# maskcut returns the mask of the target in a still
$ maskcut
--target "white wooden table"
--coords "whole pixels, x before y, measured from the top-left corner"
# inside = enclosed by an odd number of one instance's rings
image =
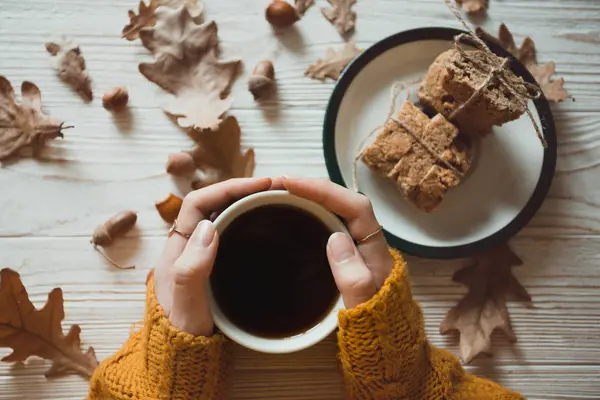
[[[137,63],[151,59],[140,43],[119,39],[128,9],[136,7],[136,0],[0,0],[0,72],[18,86],[22,80],[33,80],[41,89],[46,111],[74,125],[63,141],[53,142],[41,161],[24,160],[0,168],[0,265],[19,270],[32,298],[40,306],[53,286],[64,288],[67,323],[80,323],[85,343],[93,345],[100,360],[114,352],[128,336],[132,323],[143,318],[145,276],[161,250],[167,229],[153,207],[154,201],[183,187],[164,173],[166,155],[191,145],[189,140],[161,111],[154,97],[157,87],[138,74]],[[476,360],[468,370],[503,383],[533,399],[600,399],[600,62],[600,3],[596,0],[493,0],[484,27],[494,33],[500,22],[506,22],[520,40],[525,34],[535,37],[541,61],[554,60],[576,102],[568,101],[553,107],[559,135],[558,169],[549,197],[533,221],[512,243],[526,264],[515,272],[534,298],[533,308],[511,303],[511,313],[519,342],[513,347],[500,334],[494,338],[496,357]],[[245,144],[257,150],[257,176],[280,175],[327,176],[321,149],[321,123],[333,84],[313,81],[303,76],[304,68],[323,54],[327,46],[343,43],[334,28],[313,7],[295,29],[275,38],[262,13],[267,0],[206,0],[206,17],[217,20],[225,54],[242,56],[247,70],[234,87],[234,113],[241,122]],[[343,397],[333,337],[322,344],[292,356],[267,356],[237,348],[232,394],[233,399],[339,399]],[[419,26],[458,26],[440,0],[359,0],[356,39],[361,48],[395,32]],[[432,342],[456,352],[457,336],[441,337],[437,331],[442,316],[458,300],[465,289],[449,280],[462,261],[438,262],[409,259],[416,296],[424,308],[427,328]],[[38,360],[23,366],[0,365],[0,399],[82,399],[86,394],[87,382],[75,376],[47,382],[43,376],[44,364]],[[95,100],[87,105],[58,80],[49,64],[44,39],[62,32],[79,40],[93,80]],[[136,262],[136,270],[122,271],[109,266],[90,246],[89,237],[95,225],[121,209],[139,210],[139,227],[109,252],[121,262]],[[280,100],[259,110],[244,86],[248,71],[263,57],[276,61]],[[129,86],[133,124],[122,129],[100,105],[102,92],[113,85]]]

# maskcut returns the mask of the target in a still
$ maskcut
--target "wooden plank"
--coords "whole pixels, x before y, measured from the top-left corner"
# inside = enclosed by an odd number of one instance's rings
[[[132,323],[142,318],[145,276],[160,252],[167,226],[157,215],[152,203],[171,191],[184,195],[187,183],[170,179],[162,170],[167,154],[190,146],[191,142],[160,110],[161,92],[138,73],[137,64],[152,59],[139,43],[119,39],[128,9],[137,5],[130,0],[91,2],[84,0],[3,0],[0,12],[0,72],[16,84],[29,78],[41,87],[46,111],[76,125],[62,141],[53,142],[41,162],[26,160],[0,167],[0,265],[19,270],[37,306],[43,303],[50,288],[61,286],[65,291],[67,323],[81,323],[84,341],[95,346],[101,359],[113,353],[128,336]],[[600,399],[600,303],[597,298],[600,277],[597,272],[600,225],[600,189],[597,178],[600,166],[600,3],[593,0],[493,0],[484,28],[493,33],[501,21],[507,23],[519,41],[526,35],[534,36],[542,63],[553,60],[577,101],[553,105],[560,146],[556,178],[544,206],[514,245],[526,264],[515,272],[534,297],[533,307],[511,303],[510,308],[519,343],[511,346],[500,334],[494,338],[495,358],[476,360],[469,370],[524,392],[530,399]],[[313,81],[303,76],[304,68],[322,55],[327,47],[342,45],[339,35],[320,15],[317,4],[293,29],[274,35],[263,17],[263,0],[205,1],[207,18],[218,20],[225,56],[242,56],[246,67],[233,89],[235,100],[233,112],[241,121],[244,145],[256,148],[258,176],[281,175],[326,176],[321,147],[321,129],[324,110],[334,84]],[[261,355],[236,346],[236,370],[231,391],[234,399],[343,399],[334,336],[315,347],[288,357]],[[424,26],[458,26],[440,0],[379,0],[358,2],[357,44],[363,48],[397,31]],[[424,308],[426,328],[433,343],[456,352],[456,336],[441,337],[436,330],[445,313],[464,294],[464,288],[450,281],[451,275],[464,261],[432,261],[410,258],[414,294]],[[88,384],[75,376],[47,383],[42,374],[46,365],[38,360],[23,366],[0,365],[0,399],[82,399]],[[56,78],[43,46],[47,36],[67,32],[80,42],[94,82],[95,101],[87,106]],[[116,211],[127,208],[139,211],[139,226],[109,252],[123,263],[136,261],[137,270],[119,271],[107,265],[87,242],[93,227]],[[244,84],[252,66],[262,57],[275,60],[279,84],[278,101],[256,106]],[[100,106],[101,93],[108,87],[127,84],[132,98],[130,119],[115,119]]]
[[[494,338],[495,356],[489,359],[477,359],[470,368],[475,373],[499,380],[532,398],[563,399],[589,396],[597,386],[594,379],[579,381],[578,386],[565,385],[572,371],[597,378],[600,356],[600,303],[597,298],[600,277],[595,271],[600,238],[538,238],[522,237],[514,241],[514,249],[525,261],[524,265],[515,269],[515,273],[533,296],[533,307],[517,303],[510,303],[511,316],[519,341],[515,346],[498,333]],[[103,262],[84,238],[17,238],[0,240],[0,265],[18,269],[35,304],[41,306],[52,287],[63,287],[67,317],[66,324],[81,323],[84,343],[94,345],[101,360],[116,351],[129,335],[133,322],[143,319],[144,283],[147,272],[160,252],[164,239],[155,237],[120,240],[110,254],[123,262],[135,261],[138,269],[127,271],[117,270]],[[308,398],[320,392],[326,398],[338,398],[341,389],[336,354],[336,341],[333,335],[322,343],[305,351],[285,356],[258,354],[235,345],[236,372],[233,384],[233,398]],[[463,260],[447,262],[409,258],[414,295],[424,309],[427,332],[435,345],[457,352],[456,335],[441,337],[437,331],[440,322],[447,311],[464,293],[464,288],[450,281],[451,273],[464,264]],[[85,386],[73,378],[52,381],[43,387],[39,377],[43,374],[44,363],[16,368],[5,364],[0,366],[0,381],[12,383],[0,386],[0,398],[10,398],[17,390],[32,398],[47,392],[61,393],[65,386],[83,395]],[[19,386],[24,380],[30,382],[23,389]],[[546,386],[546,380],[559,382]]]
[[[63,1],[45,8],[46,0],[30,2],[9,1],[2,11],[0,71],[16,83],[31,78],[42,88],[46,110],[77,126],[68,132],[66,139],[52,144],[42,163],[24,161],[4,167],[1,179],[27,181],[12,190],[11,196],[0,197],[0,207],[12,210],[10,221],[0,216],[0,235],[39,234],[73,235],[73,221],[112,212],[120,207],[151,208],[152,202],[170,191],[186,191],[184,183],[174,184],[165,175],[162,166],[168,153],[190,146],[192,142],[159,110],[160,90],[137,73],[137,63],[151,59],[139,43],[120,40],[118,36],[130,4],[126,1],[95,4],[92,19],[87,4],[77,1]],[[235,18],[235,6],[226,2],[209,2],[206,14],[218,20],[226,53],[241,55],[246,63],[246,71],[234,87],[235,103],[233,113],[239,118],[244,130],[244,143],[257,149],[257,175],[293,175],[326,176],[320,143],[322,118],[333,84],[313,81],[303,76],[304,68],[324,53],[326,47],[339,44],[339,36],[314,9],[298,25],[298,29],[274,37],[262,15],[263,4],[248,2],[244,7],[253,11],[245,20]],[[600,156],[599,133],[600,61],[597,42],[598,4],[571,1],[568,7],[558,1],[538,2],[540,17],[533,19],[522,11],[534,7],[519,0],[494,6],[484,26],[492,32],[501,20],[512,24],[518,40],[529,33],[537,39],[541,61],[556,60],[559,75],[564,75],[576,102],[565,102],[554,106],[561,146],[557,176],[547,201],[526,232],[536,235],[550,233],[595,234],[600,232],[599,210],[600,190],[595,184]],[[396,31],[421,26],[454,25],[440,0],[419,2],[380,2],[358,5],[360,16],[356,38],[362,47]],[[87,106],[55,77],[43,47],[44,38],[66,30],[80,41],[93,78],[97,99]],[[245,80],[254,62],[263,57],[275,58],[280,89],[278,101],[258,109],[245,87]],[[131,122],[122,121],[114,125],[112,116],[99,106],[101,93],[109,86],[127,83],[131,93]],[[53,212],[34,217],[38,222],[32,224],[30,186],[46,194],[54,206],[66,197],[78,202],[84,189],[90,197],[101,198],[104,208],[98,208],[95,204],[65,203]],[[146,199],[128,197],[121,202],[115,200],[116,193],[135,191]],[[162,229],[160,220],[154,220],[144,231]],[[41,24],[32,15],[51,14]],[[21,207],[14,207],[14,198],[20,199]],[[565,21],[579,21],[575,27]],[[87,221],[84,230],[89,230],[91,221]]]
[[[593,382],[597,377],[597,366],[580,366],[562,367],[542,366],[506,367],[500,366],[491,369],[489,375],[510,387],[523,388],[529,400],[551,400],[598,399],[598,384]],[[300,373],[284,372],[272,372],[268,374],[257,372],[236,372],[230,399],[257,400],[274,400],[278,399],[295,400],[315,399],[322,400],[340,400],[344,398],[339,382],[340,377],[337,371],[330,370],[326,374],[321,371]],[[76,377],[70,377],[46,383],[43,376],[0,376],[0,398],[14,400],[42,399],[47,400],[81,400],[85,393],[85,383]]]

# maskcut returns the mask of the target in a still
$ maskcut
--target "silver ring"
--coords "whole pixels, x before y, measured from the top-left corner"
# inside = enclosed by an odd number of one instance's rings
[[[168,237],[170,237],[174,234],[177,234],[185,238],[185,239],[189,239],[191,236],[191,234],[187,234],[182,232],[177,229],[177,224],[178,222],[176,218],[173,224],[168,233]]]
[[[364,243],[373,237],[377,235],[383,231],[383,226],[380,225],[378,229],[362,238],[355,241],[356,244],[360,244]]]

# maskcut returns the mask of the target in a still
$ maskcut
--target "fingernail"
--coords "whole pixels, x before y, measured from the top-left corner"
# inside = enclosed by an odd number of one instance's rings
[[[215,232],[212,222],[209,220],[203,220],[198,224],[197,229],[197,234],[195,237],[196,242],[203,247],[209,247],[213,240],[214,240]]]
[[[349,237],[345,234],[340,232],[336,232],[330,236],[328,243],[329,251],[335,262],[341,263],[346,261],[351,258],[355,255],[354,247]]]

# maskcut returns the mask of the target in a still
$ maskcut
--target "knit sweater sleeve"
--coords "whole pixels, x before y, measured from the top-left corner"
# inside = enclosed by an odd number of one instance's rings
[[[517,400],[524,399],[518,394],[510,391],[490,381],[472,376],[465,372],[456,358],[450,353],[436,348],[429,344],[425,335],[422,312],[418,304],[413,300],[404,261],[397,251],[389,250],[396,262],[392,273],[378,293],[369,301],[353,309],[341,311],[339,315],[339,328],[338,338],[341,360],[349,399],[356,400],[420,399],[437,400]]]
[[[224,398],[227,353],[224,339],[220,334],[209,337],[197,337],[178,330],[171,326],[155,296],[153,276],[151,272],[147,282],[146,308],[143,328],[131,335],[129,339],[117,353],[102,362],[91,378],[88,400],[153,400],[182,399],[215,400]]]

